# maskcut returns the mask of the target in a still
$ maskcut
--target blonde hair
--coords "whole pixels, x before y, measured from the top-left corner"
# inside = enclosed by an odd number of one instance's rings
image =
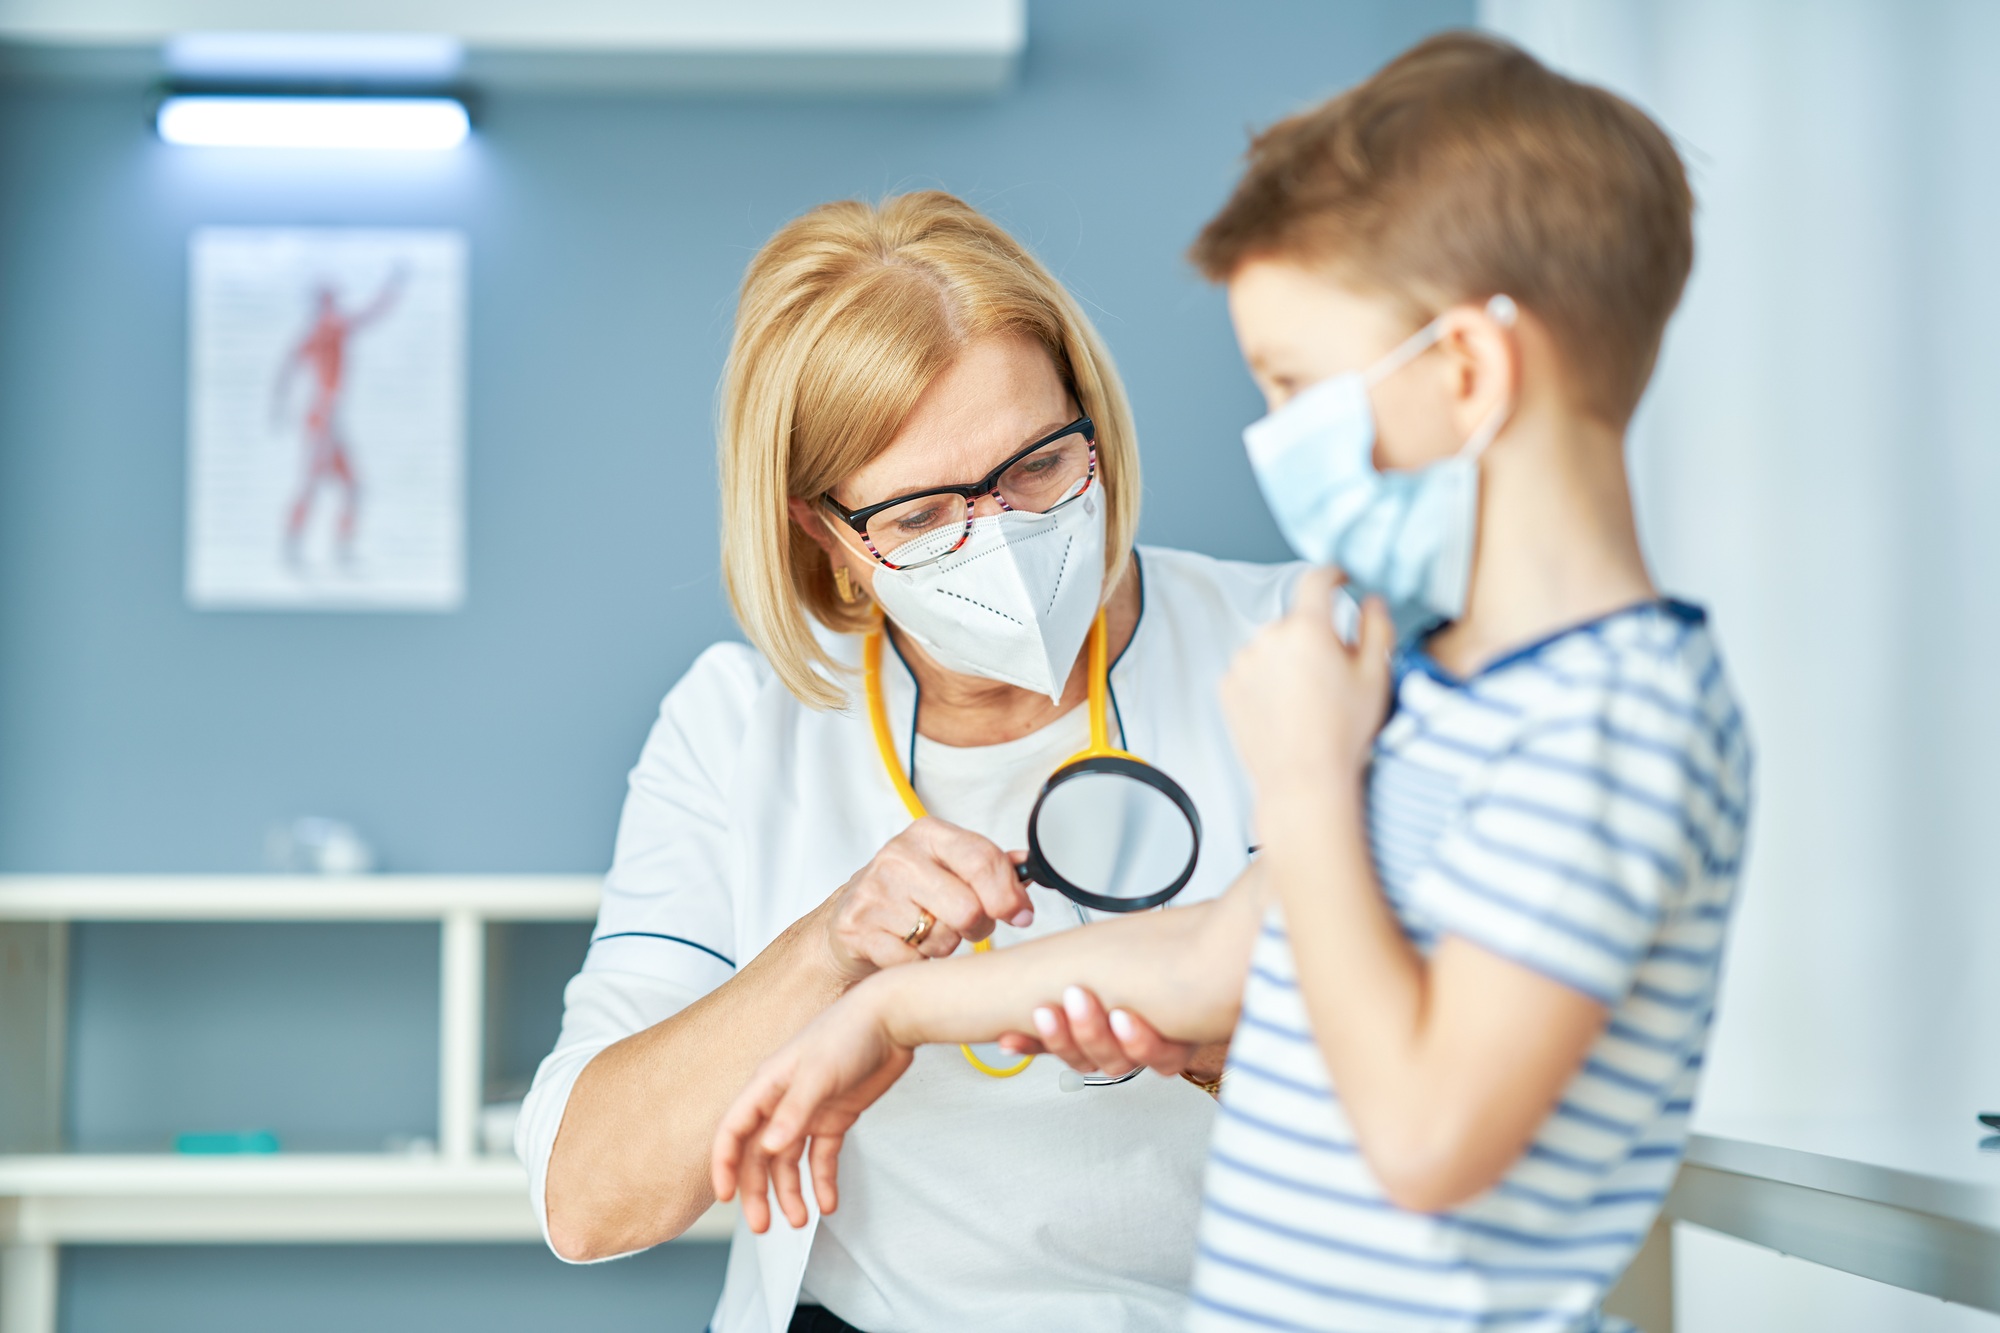
[[[808,615],[837,632],[863,632],[875,621],[873,606],[839,599],[827,554],[789,519],[789,498],[817,499],[882,452],[930,385],[972,341],[1004,333],[1031,336],[1046,349],[1083,412],[1093,420],[1107,511],[1107,591],[1123,574],[1138,521],[1140,482],[1134,427],[1124,392],[1106,348],[1074,299],[1032,256],[991,220],[949,193],[926,191],[891,197],[877,206],[847,200],[821,206],[782,227],[752,260],[744,279],[721,395],[718,438],[723,569],[734,611],[746,634],[797,698],[816,709],[844,708],[847,698],[842,672],[813,634]]]
[[[1668,136],[1640,110],[1607,91],[1566,78],[1504,41],[1478,33],[1447,33],[1425,40],[1349,91],[1278,123],[1253,139],[1246,171],[1226,205],[1203,229],[1190,255],[1206,276],[1223,282],[1253,259],[1281,259],[1321,265],[1364,289],[1400,297],[1418,322],[1448,304],[1506,293],[1545,323],[1562,353],[1579,407],[1615,427],[1629,419],[1650,377],[1667,321],[1679,300],[1693,259],[1693,199],[1682,164]]]

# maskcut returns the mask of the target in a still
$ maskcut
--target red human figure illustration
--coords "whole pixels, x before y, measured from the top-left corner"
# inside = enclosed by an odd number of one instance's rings
[[[302,367],[309,371],[311,395],[303,421],[305,469],[285,527],[285,550],[288,561],[298,562],[300,546],[320,486],[337,485],[343,496],[337,527],[337,552],[343,563],[351,557],[359,505],[359,487],[344,429],[341,407],[347,380],[348,345],[353,335],[386,315],[399,299],[406,274],[400,267],[391,273],[372,302],[352,314],[341,310],[337,291],[330,282],[319,283],[314,294],[315,311],[312,325],[281,366],[274,394],[274,417],[283,414],[292,378]]]

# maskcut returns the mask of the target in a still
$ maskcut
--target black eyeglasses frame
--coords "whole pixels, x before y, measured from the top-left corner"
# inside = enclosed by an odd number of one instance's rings
[[[852,511],[846,509],[827,491],[820,498],[823,504],[853,529],[876,560],[891,570],[905,568],[889,561],[875,548],[867,530],[868,522],[876,515],[891,508],[931,496],[956,495],[966,502],[966,519],[958,544],[930,559],[941,558],[962,546],[971,526],[972,509],[980,498],[991,494],[1005,509],[1012,510],[998,491],[998,481],[1009,469],[1034,452],[1069,435],[1081,433],[1089,444],[1090,458],[1084,489],[1070,499],[1078,498],[1094,483],[1097,463],[1094,422],[1084,414],[1060,429],[1031,443],[1007,458],[978,482],[966,485],[942,486],[905,494]]]

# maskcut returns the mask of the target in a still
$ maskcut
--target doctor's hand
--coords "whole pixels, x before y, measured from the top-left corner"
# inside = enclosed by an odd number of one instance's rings
[[[989,839],[941,820],[926,817],[905,828],[819,908],[834,970],[849,986],[879,969],[924,958],[949,956],[963,940],[985,940],[1000,921],[1021,927],[1033,921],[1033,908],[1008,856]]]
[[[892,1039],[874,987],[863,986],[839,1000],[759,1066],[750,1081],[722,1117],[711,1150],[711,1180],[717,1198],[726,1201],[740,1193],[743,1216],[753,1232],[763,1234],[770,1226],[772,1192],[791,1227],[805,1227],[809,1217],[801,1183],[800,1158],[809,1141],[814,1196],[822,1212],[832,1213],[838,1205],[837,1159],[847,1129],[910,1067],[913,1051]]]
[[[1197,1045],[1168,1039],[1139,1016],[1121,1008],[1107,1011],[1096,995],[1083,987],[1071,986],[1064,993],[1062,1006],[1039,1006],[1033,1013],[1036,1034],[1008,1033],[997,1040],[1002,1048],[1019,1055],[1050,1054],[1080,1072],[1119,1076],[1142,1066],[1168,1076],[1187,1073],[1205,1081],[1219,1076],[1227,1055],[1227,1043]]]

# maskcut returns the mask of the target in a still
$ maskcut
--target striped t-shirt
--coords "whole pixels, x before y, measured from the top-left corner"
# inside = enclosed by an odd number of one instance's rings
[[[1417,651],[1399,653],[1394,708],[1376,743],[1368,790],[1369,832],[1381,885],[1412,944],[1428,954],[1444,935],[1456,935],[1602,1001],[1610,1022],[1523,1157],[1487,1192],[1443,1214],[1417,1214],[1391,1204],[1362,1157],[1310,1030],[1285,929],[1275,912],[1255,950],[1209,1161],[1190,1318],[1193,1330],[1609,1330],[1629,1327],[1595,1312],[1658,1213],[1681,1158],[1710,1023],[1718,963],[1741,860],[1749,803],[1749,751],[1741,717],[1701,611],[1667,600],[1620,611],[1515,652],[1460,680]]]

